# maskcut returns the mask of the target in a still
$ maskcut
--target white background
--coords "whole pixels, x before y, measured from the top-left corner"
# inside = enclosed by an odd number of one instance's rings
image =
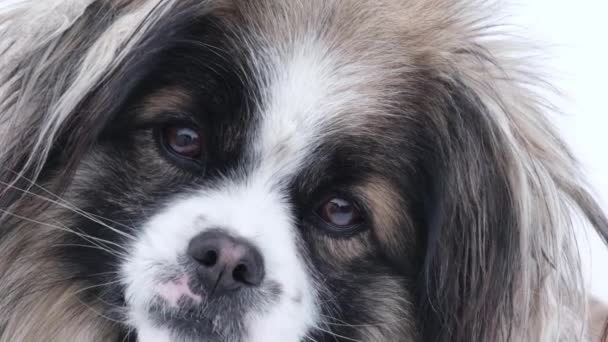
[[[514,0],[519,2],[508,7],[507,13],[512,14],[508,21],[518,24],[526,34],[526,38],[531,38],[546,46],[542,51],[547,58],[546,67],[552,71],[553,82],[562,89],[565,96],[555,99],[564,113],[556,123],[584,166],[591,184],[607,212],[608,210],[608,109],[608,48],[608,0]],[[580,226],[578,235],[581,252],[584,256],[585,270],[592,292],[608,302],[608,253],[597,237],[587,228]],[[0,0],[0,7],[20,2],[24,0]]]

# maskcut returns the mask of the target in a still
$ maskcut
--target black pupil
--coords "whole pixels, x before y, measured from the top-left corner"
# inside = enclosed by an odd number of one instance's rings
[[[189,129],[182,129],[178,130],[177,135],[175,141],[175,145],[179,147],[187,147],[196,144],[197,136],[196,138],[196,133]]]
[[[356,211],[352,204],[345,200],[339,198],[335,198],[326,203],[326,215],[329,222],[337,226],[349,226],[353,224],[356,219]]]

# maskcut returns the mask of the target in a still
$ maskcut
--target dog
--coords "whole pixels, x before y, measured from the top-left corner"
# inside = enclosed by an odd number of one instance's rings
[[[539,94],[550,86],[541,79],[519,44],[493,21],[493,4],[460,0],[65,0],[32,2],[2,9],[0,20],[0,342],[62,341],[223,342],[388,341],[590,341],[590,317],[571,221],[580,214],[607,240],[608,221],[586,187],[576,162],[546,115],[552,109]]]

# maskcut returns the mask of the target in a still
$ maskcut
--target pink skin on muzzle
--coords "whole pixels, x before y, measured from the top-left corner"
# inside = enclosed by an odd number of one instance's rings
[[[202,301],[202,297],[192,292],[188,285],[189,277],[185,275],[175,280],[172,280],[168,282],[162,284],[157,287],[157,292],[170,306],[175,308],[179,307],[178,302],[183,297],[189,298],[196,303],[200,303]]]

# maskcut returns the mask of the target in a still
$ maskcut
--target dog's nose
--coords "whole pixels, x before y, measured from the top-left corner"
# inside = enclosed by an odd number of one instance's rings
[[[218,293],[235,290],[245,286],[255,287],[262,283],[265,273],[262,255],[255,246],[243,239],[233,237],[222,231],[210,231],[199,234],[190,241],[188,248],[188,254],[197,264],[197,272],[199,279],[209,292]]]

